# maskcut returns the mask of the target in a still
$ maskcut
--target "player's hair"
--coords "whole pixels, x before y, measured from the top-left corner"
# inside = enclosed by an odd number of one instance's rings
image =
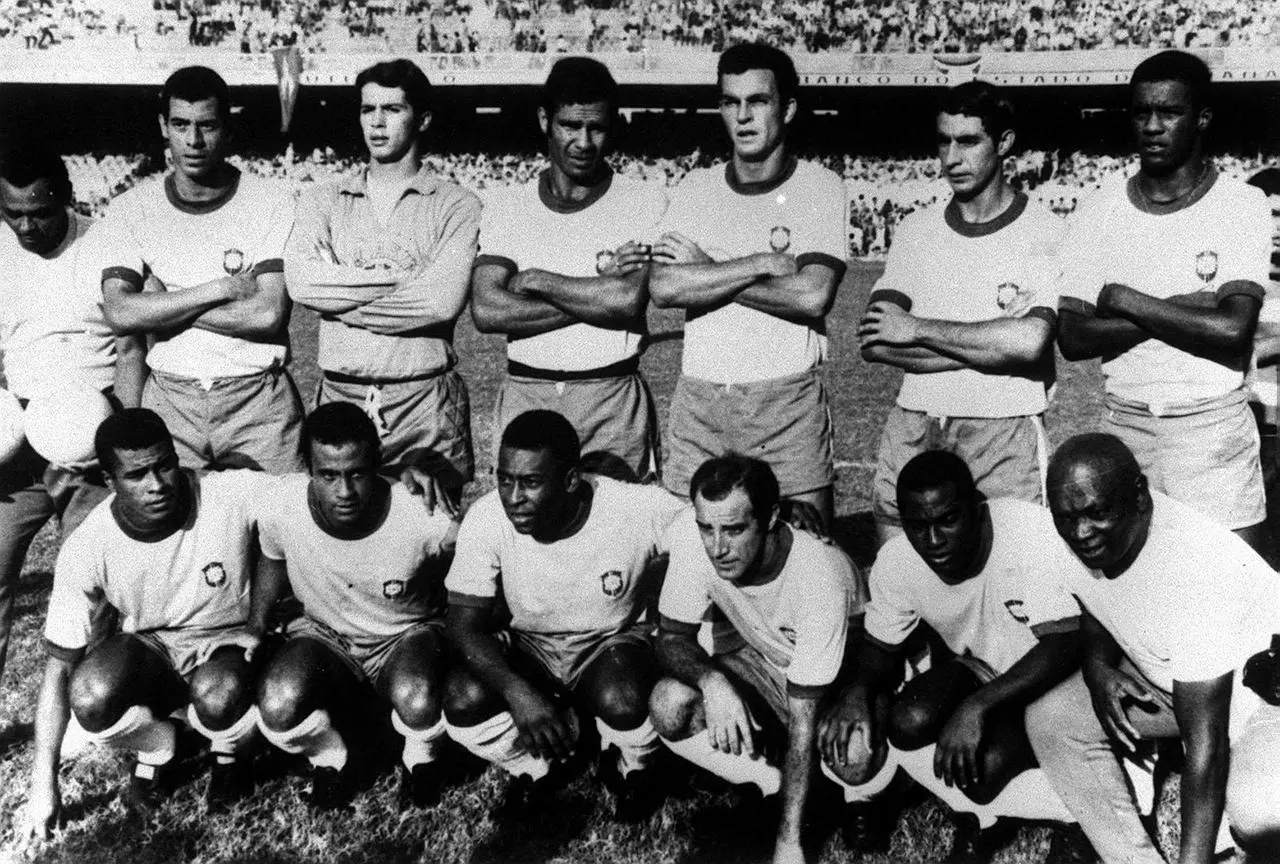
[[[563,105],[580,105],[602,102],[608,103],[610,116],[615,112],[618,102],[618,86],[608,67],[596,59],[585,57],[566,57],[555,62],[541,91],[541,106],[550,118]]]
[[[102,470],[113,475],[119,466],[118,452],[142,450],[161,445],[173,450],[172,436],[164,422],[154,411],[144,408],[125,408],[107,417],[99,426],[95,433],[94,442],[95,453]]]
[[[1143,486],[1141,469],[1132,451],[1117,437],[1109,433],[1093,432],[1073,436],[1061,444],[1050,459],[1046,479],[1048,489],[1055,490],[1066,484],[1068,471],[1077,465],[1084,464],[1091,466],[1097,473],[1115,484],[1112,488],[1140,490]]]
[[[621,457],[607,450],[594,450],[582,455],[579,461],[580,471],[607,477],[622,482],[638,485],[641,481],[635,470]]]
[[[985,81],[970,81],[950,88],[941,97],[937,112],[978,118],[987,134],[997,143],[1008,130],[1015,130],[1015,110],[1012,102],[1000,87]]]
[[[171,99],[177,99],[193,103],[213,98],[217,103],[217,112],[220,119],[224,121],[229,118],[231,105],[230,92],[225,80],[214,70],[204,66],[188,66],[179,69],[172,73],[165,82],[160,93],[159,108],[161,116],[167,119],[169,115]]]
[[[579,464],[581,456],[579,437],[571,423],[559,413],[544,409],[536,409],[520,413],[507,425],[502,434],[500,445],[502,449],[509,448],[528,451],[549,451],[557,468],[563,472]]]
[[[766,70],[773,73],[780,99],[783,104],[796,97],[799,85],[799,81],[795,66],[791,58],[784,52],[772,46],[762,43],[741,43],[728,48],[719,57],[717,67],[717,80],[726,75],[739,75],[751,70]]]
[[[31,139],[22,139],[8,143],[0,157],[0,177],[16,188],[25,188],[40,180],[48,180],[56,200],[63,205],[69,205],[73,199],[73,189],[66,166],[57,149],[48,142]]]
[[[695,472],[690,482],[689,491],[690,501],[700,495],[707,501],[723,501],[734,489],[740,489],[746,494],[757,522],[762,526],[767,525],[780,501],[780,488],[774,472],[766,462],[734,452],[729,452],[721,456],[708,459]]]
[[[403,91],[407,102],[419,118],[431,110],[432,96],[432,87],[426,74],[414,63],[407,59],[399,58],[394,60],[380,62],[364,69],[357,75],[354,86],[358,95],[366,84],[371,83],[390,88],[398,88]]]
[[[1203,60],[1191,53],[1177,50],[1166,50],[1147,58],[1136,67],[1130,80],[1130,89],[1141,83],[1172,81],[1185,84],[1195,108],[1204,108],[1208,105],[1212,76],[1209,68]]]
[[[972,474],[965,461],[952,452],[941,450],[929,450],[918,454],[908,461],[900,471],[896,483],[896,493],[900,511],[907,494],[953,485],[958,499],[967,503],[978,501],[978,494]]]
[[[1280,195],[1280,169],[1272,167],[1264,169],[1252,175],[1246,182],[1264,192],[1267,196]]]
[[[304,420],[302,429],[301,448],[304,460],[310,467],[314,444],[337,446],[348,444],[364,444],[374,463],[375,468],[381,464],[381,448],[379,434],[373,422],[367,414],[354,404],[340,401],[327,403],[316,408]]]

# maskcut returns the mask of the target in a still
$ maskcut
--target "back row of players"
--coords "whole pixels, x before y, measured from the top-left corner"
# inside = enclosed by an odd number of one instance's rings
[[[497,428],[540,408],[566,418],[585,449],[617,455],[629,472],[687,496],[698,470],[759,473],[754,461],[708,470],[706,461],[735,450],[767,463],[782,507],[810,527],[832,523],[832,426],[819,369],[827,347],[823,322],[844,272],[844,193],[836,175],[795,158],[786,145],[798,80],[786,55],[762,45],[729,49],[719,63],[720,107],[734,150],[725,166],[694,173],[670,193],[612,175],[604,161],[617,103],[615,82],[598,62],[574,57],[555,64],[539,112],[551,164],[536,184],[480,200],[421,172],[420,137],[430,121],[428,81],[407,60],[378,64],[357,77],[369,169],[292,201],[227,165],[229,92],[214,72],[194,66],[173,74],[162,92],[160,120],[174,170],[118,198],[100,226],[72,215],[65,168],[45,150],[13,148],[0,171],[13,301],[0,312],[9,386],[24,403],[89,385],[117,405],[151,407],[167,433],[138,413],[117,414],[98,450],[116,496],[90,519],[137,542],[182,535],[193,480],[158,482],[169,445],[184,468],[243,467],[288,474],[311,453],[310,509],[263,558],[277,562],[305,525],[353,541],[392,513],[384,491],[375,520],[353,490],[369,466],[424,483],[428,502],[452,513],[473,470],[468,397],[450,341],[468,298],[478,328],[510,336]],[[1133,75],[1132,108],[1142,170],[1081,208],[1063,245],[1062,224],[1006,184],[1001,164],[1014,145],[1011,107],[994,87],[979,82],[949,90],[937,115],[938,151],[954,200],[905,222],[859,330],[864,356],[908,372],[882,438],[875,490],[876,519],[887,538],[901,525],[921,550],[901,507],[900,473],[921,450],[958,453],[987,497],[1043,502],[1046,454],[1042,422],[1055,333],[1067,358],[1104,357],[1108,425],[1157,489],[1190,502],[1261,549],[1266,529],[1257,436],[1241,389],[1267,277],[1271,224],[1263,195],[1218,175],[1204,152],[1209,72],[1194,56],[1170,51],[1144,61]],[[410,767],[427,763],[439,734],[440,680],[418,675],[443,648],[432,629],[377,633],[373,649],[324,620],[335,600],[323,591],[307,606],[310,630],[272,659],[257,707],[240,679],[255,652],[161,645],[177,676],[193,672],[191,720],[226,761],[256,726],[281,747],[319,755],[318,800],[341,798],[344,739],[295,678],[332,667],[307,652],[355,653],[347,672],[385,684]],[[554,633],[556,604],[511,605],[512,570],[538,558],[538,542],[455,564],[454,641],[475,677],[449,685],[476,752],[558,755],[574,735],[483,634],[499,572],[516,633]],[[56,511],[68,534],[106,493],[92,472],[51,464],[27,448],[5,466],[0,584],[6,644],[14,583],[31,536]],[[499,464],[500,497],[467,515],[499,535],[537,537],[541,494],[576,461],[545,439],[552,415],[536,415],[532,440],[512,452],[553,454],[555,470]],[[70,687],[92,730],[141,744],[136,798],[146,798],[148,767],[168,762],[167,701],[122,703],[108,686]],[[647,300],[687,310],[683,360],[661,466],[653,402],[638,370]],[[659,638],[667,668],[708,702],[706,759],[733,754],[752,736],[741,711],[727,709],[690,637],[691,599]],[[301,436],[302,405],[286,370],[289,299],[321,312],[319,403],[360,406],[315,424],[349,431]],[[607,668],[587,677],[602,740],[617,746],[624,775],[655,747],[640,691],[612,692],[627,677]],[[750,513],[698,514],[696,524],[719,576],[749,565],[734,545],[754,526],[794,537],[753,492]],[[512,642],[571,691],[595,660],[631,664],[625,614],[605,647]],[[759,649],[798,677],[773,678],[774,707],[812,722],[828,666],[788,663],[795,643]],[[87,638],[82,610],[50,616],[50,642],[62,692]],[[676,743],[696,723],[689,691],[659,687],[653,715]],[[42,736],[32,803],[40,827],[56,808],[53,737]],[[79,665],[117,678],[158,647],[125,640],[118,657],[99,648]],[[937,774],[973,778],[980,741],[953,731]],[[1199,819],[1184,835],[1185,860],[1197,860],[1222,795],[1205,794],[1184,810]],[[556,529],[573,538],[585,513],[577,480],[553,497]],[[636,562],[605,562],[590,587],[608,597],[630,596]],[[779,857],[796,855],[802,795],[790,794],[778,840]],[[238,582],[225,556],[189,564],[210,589]],[[338,467],[317,468],[316,442],[359,451]],[[729,478],[702,497],[713,503],[757,482]],[[940,576],[964,557],[921,555]],[[409,589],[404,578],[380,585],[388,602]],[[1104,857],[1109,841],[1073,807]],[[1076,549],[1087,564],[1108,544],[1098,539]],[[351,437],[359,416],[372,423],[373,442]],[[134,552],[112,566],[140,572],[146,557]],[[421,556],[450,545],[444,535],[418,545]],[[140,485],[135,508],[121,492],[131,479]],[[254,581],[270,598],[279,572]],[[1087,515],[1097,525],[1118,516],[1115,508]],[[81,543],[101,563],[101,537]],[[797,611],[774,597],[769,615]]]

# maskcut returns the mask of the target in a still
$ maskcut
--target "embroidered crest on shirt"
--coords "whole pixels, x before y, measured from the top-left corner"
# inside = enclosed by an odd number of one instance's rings
[[[608,597],[615,598],[621,596],[625,588],[625,580],[622,572],[618,570],[611,570],[601,575],[601,585],[603,593]]]
[[[241,250],[234,248],[224,249],[222,265],[225,272],[229,275],[237,275],[244,271],[245,263],[245,255]]]
[[[213,562],[202,567],[202,571],[205,582],[211,587],[219,587],[226,583],[226,572],[221,562]]]
[[[1019,600],[1007,600],[1004,604],[1013,618],[1020,623],[1025,625],[1029,622],[1029,618],[1023,611],[1023,602]]]
[[[777,253],[785,252],[791,246],[791,233],[789,228],[785,226],[774,226],[770,232],[770,246],[773,251]]]
[[[1204,282],[1208,285],[1214,280],[1218,271],[1218,256],[1215,251],[1208,250],[1200,252],[1196,257],[1195,262],[1196,275]]]
[[[596,253],[595,267],[598,274],[603,274],[613,264],[615,256],[613,252],[609,250],[601,250]]]
[[[383,583],[382,591],[384,598],[392,600],[397,599],[404,595],[406,587],[404,580],[390,580]]]
[[[996,289],[996,300],[998,307],[1002,310],[1007,310],[1018,298],[1023,293],[1021,288],[1016,284],[1011,282],[1001,282]]]

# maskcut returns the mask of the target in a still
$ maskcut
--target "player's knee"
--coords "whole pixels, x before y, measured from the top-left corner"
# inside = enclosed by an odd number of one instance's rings
[[[71,678],[68,690],[70,708],[81,726],[88,732],[100,732],[115,724],[129,707],[122,691],[120,677],[101,664],[84,662],[76,669]]]
[[[655,685],[649,697],[649,715],[654,728],[661,737],[671,740],[680,740],[694,733],[693,725],[700,699],[698,691],[672,678],[663,678]]]
[[[630,677],[619,677],[598,686],[593,698],[596,716],[607,725],[615,729],[626,730],[637,728],[647,719],[649,712],[648,697],[649,693],[645,683]]]
[[[877,751],[873,751],[862,745],[859,738],[857,745],[849,747],[848,760],[844,765],[832,763],[822,753],[821,757],[829,770],[842,782],[851,786],[860,786],[870,781],[880,772],[887,760],[888,748],[882,745]]]
[[[270,729],[280,731],[295,727],[310,713],[305,683],[301,676],[290,674],[289,670],[275,668],[268,671],[259,685],[257,703],[262,723]]]
[[[933,743],[937,734],[937,719],[929,706],[914,701],[900,700],[893,705],[889,713],[887,733],[891,743],[901,750],[915,750]]]
[[[482,722],[493,716],[499,710],[498,701],[485,685],[464,669],[456,668],[450,672],[446,682],[443,711],[448,722],[456,726],[471,726]]]
[[[208,665],[197,670],[191,681],[190,690],[190,701],[201,722],[211,729],[217,730],[224,729],[236,722],[252,704],[254,694],[247,677],[238,670],[216,669]]]
[[[441,705],[439,694],[434,692],[425,678],[404,675],[393,680],[389,692],[392,708],[403,723],[413,729],[425,729],[435,724],[440,719]]]

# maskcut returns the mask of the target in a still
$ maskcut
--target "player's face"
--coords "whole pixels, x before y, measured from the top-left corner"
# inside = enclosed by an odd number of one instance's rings
[[[1080,463],[1067,472],[1062,483],[1049,490],[1050,506],[1058,533],[1082,562],[1088,567],[1104,571],[1109,576],[1118,575],[1137,553],[1145,542],[1150,520],[1149,497],[1138,487],[1126,489],[1115,478],[1102,474],[1090,465]]]
[[[416,145],[419,134],[427,128],[431,119],[430,112],[418,116],[409,103],[403,89],[398,87],[388,87],[374,83],[366,83],[361,90],[360,123],[364,139],[372,160],[384,163],[394,163],[399,161]]]
[[[226,126],[218,110],[218,99],[212,98],[191,102],[177,98],[171,98],[169,104],[169,116],[160,118],[161,130],[167,141],[175,170],[192,179],[199,180],[213,176],[222,166],[228,141]]]
[[[576,469],[564,470],[557,467],[550,449],[532,450],[504,447],[500,451],[496,474],[498,491],[505,513],[518,533],[540,537],[550,535],[568,513],[573,491],[578,481]]]
[[[116,466],[107,475],[108,484],[116,494],[116,505],[130,524],[143,529],[164,525],[173,517],[182,505],[181,488],[181,476],[178,459],[172,446],[159,444],[142,450],[115,450]]]
[[[701,495],[695,496],[694,502],[696,523],[706,552],[718,576],[732,582],[748,579],[758,573],[764,558],[769,531],[777,514],[762,522],[756,518],[750,500],[743,489],[733,489],[722,501],[708,500]]]
[[[1210,116],[1208,109],[1196,110],[1189,90],[1185,84],[1175,81],[1141,82],[1134,86],[1131,99],[1131,122],[1142,170],[1147,173],[1157,175],[1166,174],[1186,164],[1195,154],[1202,134],[1208,127]]]
[[[941,113],[937,115],[937,152],[946,179],[957,196],[963,200],[973,197],[989,187],[1000,175],[1004,155],[1012,144],[1012,133],[1006,135],[998,142],[987,132],[980,118],[964,115]]]
[[[366,443],[348,442],[335,445],[312,441],[310,459],[310,488],[312,501],[330,525],[347,528],[359,525],[366,519],[375,496],[377,472],[376,462]]]
[[[719,107],[721,116],[737,157],[749,161],[764,160],[784,142],[787,126],[795,115],[796,105],[794,98],[784,102],[779,92],[773,72],[769,70],[753,69],[740,74],[721,75],[719,82]]]
[[[915,551],[936,574],[948,580],[959,580],[971,575],[982,544],[982,509],[979,501],[962,499],[953,483],[946,483],[940,486],[905,493],[901,502],[900,516],[904,533]]]
[[[580,185],[588,185],[596,179],[607,149],[612,110],[608,102],[601,101],[592,103],[560,105],[553,116],[548,117],[544,109],[539,109],[539,121],[547,139],[548,155],[555,169]]]
[[[55,249],[65,238],[69,223],[68,211],[57,199],[49,179],[38,179],[27,187],[16,187],[0,178],[0,208],[5,222],[14,233],[21,247],[28,251],[39,254],[47,253]]]

